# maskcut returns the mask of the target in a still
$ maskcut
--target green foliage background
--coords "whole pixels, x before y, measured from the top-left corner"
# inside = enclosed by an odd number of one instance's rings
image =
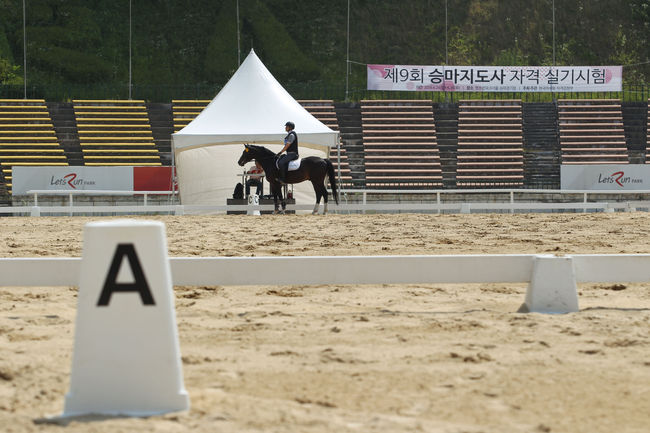
[[[448,50],[445,54],[445,0],[350,0],[350,60],[361,63],[482,65],[553,65],[552,0],[448,0]],[[66,90],[70,97],[124,97],[129,81],[129,0],[27,0],[27,81],[30,86]],[[209,94],[224,84],[238,66],[236,0],[132,0],[132,83],[140,88],[170,88],[172,94],[182,98],[193,87]],[[348,0],[240,0],[241,60],[252,48],[281,83],[341,87],[345,85]],[[624,79],[627,84],[649,83],[650,79],[650,0],[556,0],[556,65],[625,65]],[[0,0],[0,84],[17,85],[23,83],[23,33],[22,0]],[[350,87],[365,88],[365,66],[354,63],[350,67]]]

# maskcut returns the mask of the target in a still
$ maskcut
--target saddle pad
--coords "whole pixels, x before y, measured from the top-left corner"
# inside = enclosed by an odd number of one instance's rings
[[[288,171],[292,171],[297,170],[300,166],[301,160],[300,156],[299,158],[289,162],[288,169]]]

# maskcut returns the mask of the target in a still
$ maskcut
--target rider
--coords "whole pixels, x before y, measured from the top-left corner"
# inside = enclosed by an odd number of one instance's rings
[[[279,173],[278,180],[281,182],[286,183],[286,178],[289,162],[298,158],[298,138],[295,130],[295,124],[290,121],[285,124],[285,131],[288,133],[284,140],[284,147],[277,155],[279,158],[278,163]],[[281,154],[286,151],[285,155]]]

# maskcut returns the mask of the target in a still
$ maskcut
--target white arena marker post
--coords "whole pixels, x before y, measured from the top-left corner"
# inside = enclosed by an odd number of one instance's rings
[[[254,206],[258,206],[259,204],[259,196],[256,194],[249,194],[248,199],[248,203],[249,207]],[[248,209],[247,214],[248,215],[260,215],[260,211],[256,209]]]
[[[82,265],[80,274],[74,349],[69,392],[66,396],[63,417],[92,414],[134,416],[145,416],[189,409],[189,398],[184,386],[174,306],[172,282],[163,223],[153,221],[118,220],[90,223],[85,226]]]
[[[572,257],[558,257],[550,255],[541,255],[534,257],[532,276],[527,291],[524,303],[518,312],[561,313],[579,312],[576,280]]]

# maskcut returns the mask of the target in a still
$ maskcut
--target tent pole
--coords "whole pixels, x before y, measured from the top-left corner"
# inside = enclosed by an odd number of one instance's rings
[[[173,140],[172,138],[171,159],[171,165],[172,169],[171,178],[171,189],[172,191],[176,191],[177,180],[176,176],[175,157],[175,152]],[[180,204],[180,193],[179,190],[177,195],[179,204]],[[171,197],[173,198],[174,194],[172,192]]]
[[[337,162],[338,168],[337,166],[339,186],[337,193],[338,197],[338,201],[340,204],[341,194],[341,184],[342,186],[341,179],[342,181],[341,172],[341,165],[340,144],[340,137],[337,143]]]

